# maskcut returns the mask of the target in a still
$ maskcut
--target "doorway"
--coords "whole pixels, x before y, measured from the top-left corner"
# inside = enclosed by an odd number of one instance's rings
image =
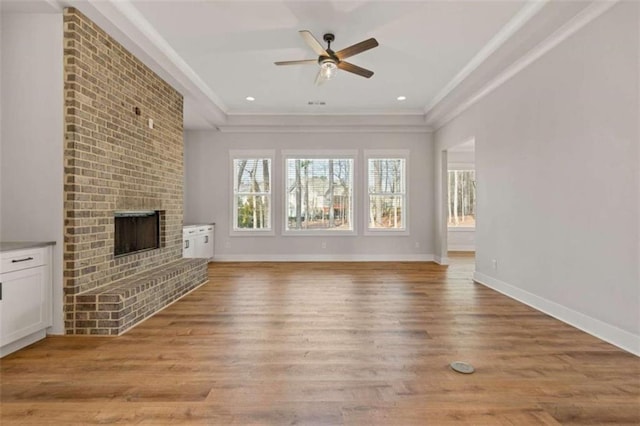
[[[447,238],[447,252],[475,252],[476,197],[475,150],[475,140],[472,139],[447,149],[447,176],[445,200],[447,204],[446,214]]]

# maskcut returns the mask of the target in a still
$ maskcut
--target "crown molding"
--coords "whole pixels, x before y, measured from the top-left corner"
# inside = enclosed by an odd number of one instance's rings
[[[449,111],[436,112],[433,107],[426,113],[425,118],[428,125],[437,130],[499,87],[562,42],[611,8],[618,0],[601,1],[595,0],[549,36],[514,62],[472,95]]]
[[[61,7],[75,7],[99,25],[120,43],[156,72],[160,77],[164,79],[185,96],[195,100],[206,117],[206,121],[213,127],[217,124],[225,122],[227,118],[225,105],[194,71],[142,15],[129,0],[116,1],[112,0],[90,0],[81,2],[57,0]]]
[[[595,0],[555,32],[465,99],[451,107],[444,106],[443,101],[451,94],[491,56],[544,8],[549,0],[531,0],[494,36],[436,96],[423,110],[391,111],[382,111],[371,113],[243,113],[228,109],[224,103],[180,56],[141,13],[130,0],[90,0],[79,2],[71,0],[45,0],[48,5],[61,7],[70,6],[76,7],[99,24],[134,54],[158,71],[159,75],[179,90],[198,111],[202,119],[199,124],[225,132],[380,132],[429,133],[444,125],[490,93],[555,46],[613,6],[619,0],[601,1]]]
[[[330,114],[319,115],[303,114],[237,114],[228,117],[227,122],[216,127],[219,131],[233,133],[242,132],[285,133],[296,132],[319,133],[416,133],[428,133],[433,130],[426,124],[423,114],[407,114],[403,115],[371,114],[362,115]]]
[[[160,34],[139,11],[129,0],[112,1],[111,2],[118,11],[139,30],[140,33],[148,40],[182,73],[205,95],[221,110],[225,113],[229,110],[224,103],[208,86],[200,77],[182,58]],[[91,1],[96,2],[96,0]]]
[[[334,125],[327,126],[317,125],[261,125],[249,124],[247,125],[220,125],[216,126],[216,130],[225,133],[325,133],[422,133],[426,134],[434,131],[431,127],[424,125],[420,126],[412,125]]]
[[[251,112],[231,110],[226,113],[230,117],[261,117],[265,116],[274,117],[290,116],[301,117],[325,117],[329,116],[336,117],[349,117],[360,116],[383,117],[393,116],[408,117],[421,117],[421,120],[424,121],[425,112],[420,109],[409,109],[407,110],[391,110],[387,111],[383,110],[369,111],[331,112],[261,112]]]
[[[51,7],[53,11],[60,12],[63,10],[63,6],[61,5],[59,0],[45,0],[46,3]]]
[[[393,126],[406,125],[427,126],[423,114],[418,114],[236,114],[228,117],[226,125],[289,125],[293,126],[308,125],[316,125],[320,126],[335,125],[389,125]]]
[[[549,0],[534,0],[527,3],[508,23],[493,37],[489,41],[454,77],[443,89],[438,92],[428,105],[423,109],[426,115],[432,110],[482,64],[490,56],[536,15],[546,4]]]

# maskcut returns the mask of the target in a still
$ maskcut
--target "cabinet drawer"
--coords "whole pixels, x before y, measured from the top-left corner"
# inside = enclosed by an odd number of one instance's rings
[[[40,248],[38,249],[23,250],[17,251],[5,252],[1,254],[1,267],[0,272],[5,273],[40,266],[45,263],[45,248]]]
[[[183,237],[186,238],[193,236],[197,233],[197,229],[195,228],[184,228],[183,231]]]

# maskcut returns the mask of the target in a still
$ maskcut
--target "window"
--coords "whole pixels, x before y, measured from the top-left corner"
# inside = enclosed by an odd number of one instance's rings
[[[232,230],[236,232],[272,232],[271,215],[271,169],[272,159],[265,156],[248,157],[232,157],[233,167],[233,219]]]
[[[476,185],[474,170],[448,170],[448,227],[475,227]]]
[[[395,156],[368,158],[367,163],[368,222],[367,231],[406,231],[407,194],[406,189],[406,157]]]
[[[341,157],[312,158],[308,156],[285,156],[285,209],[286,215],[285,230],[295,233],[317,233],[322,231],[337,232],[353,232],[353,179],[354,159]]]

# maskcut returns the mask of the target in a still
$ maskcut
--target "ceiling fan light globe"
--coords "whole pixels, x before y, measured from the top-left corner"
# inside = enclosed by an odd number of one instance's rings
[[[325,61],[321,63],[321,73],[324,79],[327,80],[332,79],[337,73],[338,68],[335,62],[331,61]]]

